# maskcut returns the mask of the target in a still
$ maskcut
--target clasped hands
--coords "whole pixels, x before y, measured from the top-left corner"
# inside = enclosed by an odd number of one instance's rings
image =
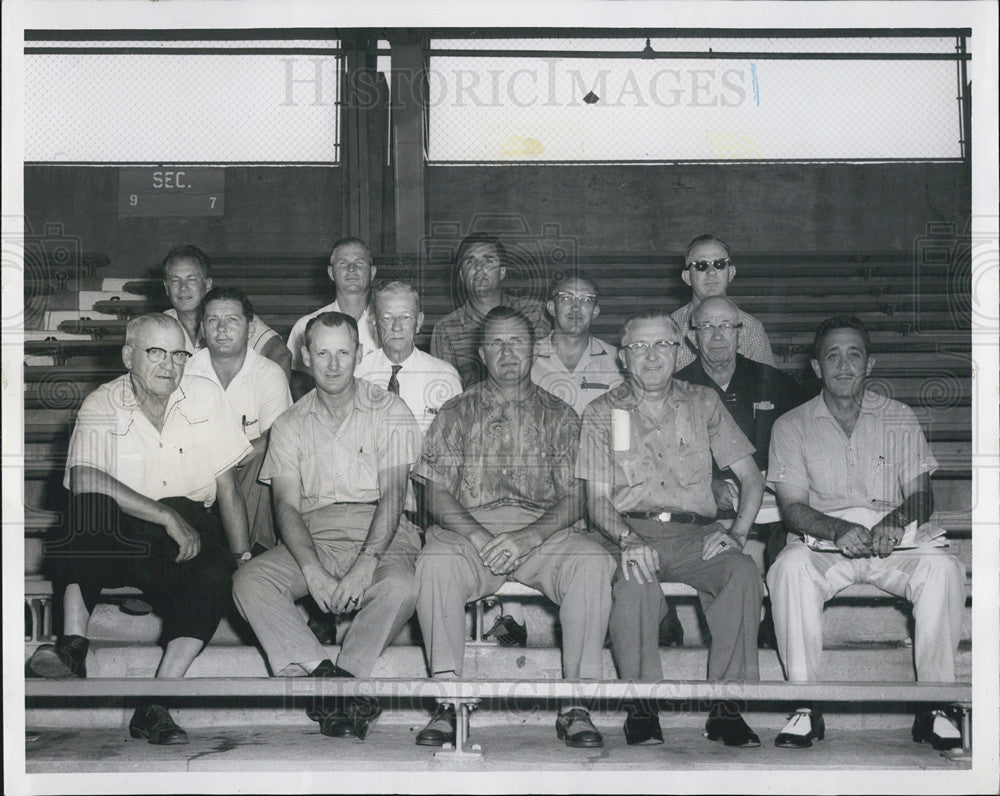
[[[322,567],[303,572],[309,592],[321,610],[336,614],[340,614],[357,609],[366,590],[371,584],[376,566],[378,562],[373,556],[359,555],[345,575],[338,580]]]
[[[902,538],[904,530],[889,523],[881,522],[869,529],[862,525],[854,523],[847,524],[844,528],[835,534],[834,542],[846,558],[869,558],[873,556],[884,558],[891,554]]]

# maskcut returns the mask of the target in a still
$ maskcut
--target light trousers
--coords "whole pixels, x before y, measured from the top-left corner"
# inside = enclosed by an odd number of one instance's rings
[[[280,672],[289,665],[322,660],[328,656],[294,602],[309,592],[300,568],[283,543],[241,566],[233,578],[233,594],[236,605],[251,626],[266,654],[272,673]],[[414,565],[418,550],[414,533],[404,533],[405,518],[393,541],[375,569],[372,583],[365,591],[356,614],[342,642],[337,665],[357,677],[369,677],[378,657],[399,633],[413,614],[416,601]],[[354,561],[363,542],[346,540],[342,530],[314,532],[312,538],[320,563],[333,577],[342,578]]]
[[[951,682],[955,681],[954,658],[962,634],[962,614],[965,603],[965,569],[957,558],[938,548],[921,548],[894,552],[886,558],[848,558],[836,552],[816,552],[799,539],[789,542],[770,568],[767,579],[779,652],[788,681],[822,680],[822,614],[824,603],[852,583],[869,583],[891,594],[905,598],[912,603],[915,622],[914,653],[917,680],[930,682]]]
[[[473,544],[455,533],[433,525],[427,532],[427,541],[417,561],[416,574],[418,588],[417,609],[431,676],[449,672],[462,676],[466,633],[465,604],[495,593],[506,580],[515,580],[540,591],[558,605],[562,636],[563,675],[569,679],[600,679],[603,675],[602,655],[611,604],[611,579],[615,564],[603,547],[587,535],[572,529],[560,530],[531,552],[510,575],[495,575],[483,565]],[[518,507],[504,507],[475,517],[493,532],[524,527],[536,517]]]

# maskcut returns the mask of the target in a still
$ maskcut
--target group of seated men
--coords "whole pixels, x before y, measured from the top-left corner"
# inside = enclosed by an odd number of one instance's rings
[[[468,300],[433,328],[430,355],[414,347],[424,319],[417,290],[399,280],[372,286],[376,270],[365,242],[350,237],[335,244],[328,269],[338,300],[296,323],[286,347],[237,288],[213,286],[207,257],[193,245],[175,248],[164,259],[164,282],[174,314],[146,314],[129,322],[121,357],[128,372],[94,391],[78,411],[64,481],[71,494],[65,536],[46,548],[54,580],[63,595],[63,631],[55,643],[40,646],[26,664],[29,677],[86,677],[88,620],[103,587],[139,586],[163,622],[158,677],[181,677],[212,636],[231,599],[257,636],[273,676],[370,677],[380,655],[417,612],[431,678],[462,678],[466,635],[465,606],[513,579],[535,588],[559,606],[564,677],[601,680],[607,635],[620,679],[662,680],[659,626],[667,610],[660,581],[687,583],[698,592],[711,636],[708,679],[739,682],[759,680],[757,638],[764,584],[758,567],[743,550],[753,526],[782,524],[790,540],[766,573],[778,650],[789,681],[822,677],[822,604],[851,583],[868,582],[914,603],[917,680],[952,682],[965,602],[965,570],[956,558],[924,543],[933,506],[929,479],[937,464],[911,409],[864,388],[874,364],[868,332],[853,315],[830,317],[816,332],[812,367],[822,389],[805,403],[790,378],[775,369],[764,328],[725,295],[735,271],[727,244],[705,234],[688,245],[681,277],[693,290],[692,302],[673,313],[655,307],[627,319],[617,348],[589,333],[600,309],[597,283],[581,270],[555,274],[545,303],[505,293],[505,251],[500,240],[476,235],[463,241],[455,262]],[[373,697],[319,698],[306,713],[326,736],[365,739],[382,709]],[[761,744],[733,700],[709,704],[706,737],[740,748]],[[145,701],[132,715],[130,734],[158,745],[188,741],[163,705]],[[354,617],[333,661],[295,602],[309,595],[322,612]],[[555,733],[571,747],[603,746],[585,703],[561,704]],[[624,736],[628,744],[663,743],[655,700],[631,700],[625,706]],[[777,746],[806,747],[825,736],[820,704],[797,709],[776,738]],[[960,745],[958,730],[945,710],[919,712],[912,737],[943,749]],[[455,709],[442,702],[415,743],[437,747],[455,740]]]

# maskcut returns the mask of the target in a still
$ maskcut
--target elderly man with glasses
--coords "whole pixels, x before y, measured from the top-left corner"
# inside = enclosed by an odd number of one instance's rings
[[[653,310],[630,318],[623,328],[621,358],[628,375],[626,383],[591,402],[584,412],[576,474],[586,482],[587,503],[591,524],[608,538],[606,545],[621,561],[612,583],[613,599],[609,628],[615,660],[622,680],[658,681],[663,678],[658,641],[658,625],[666,607],[659,581],[682,582],[697,588],[712,637],[708,663],[708,679],[727,682],[759,679],[756,633],[761,603],[762,581],[753,560],[741,551],[761,501],[764,480],[753,458],[754,448],[712,390],[673,379],[681,332],[663,311]],[[760,746],[759,738],[745,723],[735,702],[713,702],[706,727],[707,737],[730,746]],[[711,486],[713,457],[719,467],[730,469],[740,481],[741,490],[737,517],[728,530],[715,519],[716,505]],[[655,704],[639,700],[628,705],[624,731],[630,745],[664,742]]]
[[[590,334],[592,321],[599,316],[598,288],[594,279],[582,271],[571,270],[558,273],[552,281],[546,308],[554,321],[554,330],[536,343],[531,377],[533,382],[567,402],[580,415],[590,401],[621,383],[623,378],[618,362],[618,349]]]
[[[64,484],[71,492],[65,537],[46,546],[56,585],[64,592],[64,629],[56,644],[39,646],[27,665],[26,676],[56,678],[85,677],[89,618],[103,587],[139,586],[163,620],[161,643],[165,649],[155,676],[170,679],[183,676],[198,653],[215,632],[229,599],[234,555],[248,548],[248,530],[244,505],[238,494],[233,469],[252,449],[219,387],[203,377],[184,375],[189,355],[180,323],[164,314],[147,314],[129,322],[122,354],[127,373],[98,388],[83,401],[70,443]],[[145,703],[136,709],[129,726],[130,735],[156,744],[187,744],[187,734],[175,724],[165,706]]]
[[[684,268],[680,277],[692,288],[692,300],[674,312],[671,316],[681,330],[687,333],[693,311],[705,299],[715,296],[726,297],[728,287],[736,273],[728,245],[714,236],[705,234],[695,238],[687,245]],[[775,362],[771,346],[763,326],[759,320],[740,310],[740,320],[742,331],[738,351],[743,357],[772,366]],[[677,369],[682,368],[694,361],[697,352],[690,334],[677,353]]]

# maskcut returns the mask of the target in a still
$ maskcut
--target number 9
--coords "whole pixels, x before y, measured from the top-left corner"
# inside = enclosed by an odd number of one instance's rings
[[[133,207],[137,206],[138,200],[138,198],[136,194],[131,194],[129,198],[130,207],[131,206]]]

